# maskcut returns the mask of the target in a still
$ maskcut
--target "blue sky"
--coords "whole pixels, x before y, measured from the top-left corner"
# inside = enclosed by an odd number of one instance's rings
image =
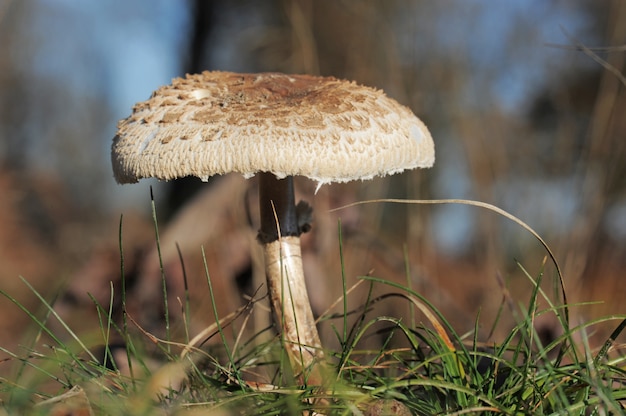
[[[137,0],[133,1],[115,0],[102,1],[42,0],[42,11],[36,15],[35,25],[38,29],[36,33],[43,44],[35,58],[33,68],[40,76],[53,78],[58,82],[70,83],[72,87],[85,92],[95,88],[94,93],[108,98],[114,115],[122,118],[134,103],[148,97],[152,90],[180,74],[180,51],[187,36],[188,17],[182,2],[167,0]]]
[[[105,89],[105,95],[109,97],[114,114],[119,115],[133,103],[144,98],[158,86],[179,75],[181,54],[188,32],[189,16],[183,2],[168,0],[113,0],[105,1],[39,0],[42,9],[33,23],[42,45],[32,67],[43,76],[52,77],[61,82],[71,82],[73,87],[87,92],[90,88]],[[507,109],[513,109],[526,97],[530,86],[537,85],[546,79],[546,71],[550,71],[550,65],[538,65],[542,60],[545,64],[546,56],[557,51],[547,51],[546,43],[567,43],[563,29],[576,33],[585,20],[568,6],[552,7],[556,3],[539,0],[514,0],[503,2],[470,0],[452,3],[436,35],[436,47],[455,53],[459,47],[464,47],[474,69],[478,72],[497,69],[497,76],[492,82],[493,90]],[[518,57],[512,55],[508,49],[513,21],[520,19],[535,20],[533,36],[517,46]],[[217,67],[237,67],[238,54],[232,52],[234,45],[222,42],[223,47],[211,52]],[[218,28],[217,33],[228,38],[228,28]],[[240,16],[239,21],[255,22],[252,16]]]

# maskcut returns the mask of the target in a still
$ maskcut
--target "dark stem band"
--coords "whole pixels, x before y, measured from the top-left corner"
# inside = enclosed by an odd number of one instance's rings
[[[258,238],[261,243],[268,243],[278,240],[279,235],[278,232],[277,220],[280,227],[280,236],[298,236],[300,232],[294,194],[293,177],[289,176],[283,179],[277,179],[274,174],[262,172],[258,174],[259,178],[259,198],[261,222]]]

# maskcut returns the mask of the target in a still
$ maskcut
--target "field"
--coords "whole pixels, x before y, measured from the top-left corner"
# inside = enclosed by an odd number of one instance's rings
[[[332,2],[314,0],[209,2],[127,8],[123,16],[107,5],[11,1],[0,7],[0,39],[7,52],[0,61],[0,292],[0,414],[259,414],[450,415],[473,414],[625,414],[624,362],[626,219],[625,77],[626,9],[620,0],[569,5],[529,0],[527,4],[494,5],[487,2],[426,2],[409,0]],[[207,183],[191,178],[164,183],[148,180],[119,187],[112,176],[110,151],[118,120],[129,116],[132,106],[175,77],[208,69],[331,75],[380,89],[413,111],[428,127],[435,141],[435,166],[383,177],[321,186],[303,177],[295,177],[295,196],[313,207],[311,230],[302,235],[302,258],[311,305],[325,357],[302,374],[294,374],[268,298],[261,245],[257,242],[259,183],[236,174],[212,177]]]

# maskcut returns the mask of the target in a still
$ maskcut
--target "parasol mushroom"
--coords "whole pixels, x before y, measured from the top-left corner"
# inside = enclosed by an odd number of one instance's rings
[[[132,183],[150,177],[167,180],[196,175],[205,181],[209,176],[237,172],[248,178],[258,174],[261,223],[258,238],[264,249],[265,267],[271,301],[294,373],[310,384],[319,384],[322,376],[316,363],[322,360],[323,354],[304,280],[299,236],[306,228],[307,204],[294,204],[293,176],[302,175],[318,182],[318,187],[326,183],[369,179],[419,167],[430,167],[434,162],[434,144],[426,127],[411,111],[377,90],[334,78],[273,73],[241,74],[226,72],[205,72],[172,80],[172,84],[157,89],[149,100],[137,104],[128,118],[120,121],[112,147],[112,161],[115,178],[120,183]]]

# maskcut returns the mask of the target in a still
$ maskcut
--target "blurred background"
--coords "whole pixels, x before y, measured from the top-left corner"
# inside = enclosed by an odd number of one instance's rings
[[[85,264],[99,248],[116,245],[120,215],[141,226],[129,226],[127,241],[152,239],[150,189],[153,185],[161,228],[197,193],[200,183],[192,179],[165,184],[147,180],[135,185],[118,186],[110,168],[110,147],[117,121],[128,116],[134,103],[147,99],[153,90],[176,77],[205,70],[249,72],[272,71],[329,75],[376,87],[411,108],[427,124],[435,140],[437,158],[434,168],[351,185],[342,203],[371,198],[467,198],[494,204],[523,220],[545,239],[562,267],[569,302],[603,301],[571,309],[575,324],[609,314],[626,314],[624,278],[626,260],[626,113],[624,66],[626,51],[626,2],[518,0],[514,1],[326,0],[187,0],[81,1],[57,0],[0,0],[0,288],[38,314],[46,311],[18,277],[22,276],[51,301],[60,296],[61,288],[106,266]],[[461,205],[360,206],[359,229],[365,229],[399,259],[410,258],[416,273],[430,285],[429,299],[442,308],[456,311],[454,323],[471,330],[478,310],[494,313],[508,289],[516,302],[526,303],[530,287],[517,261],[535,278],[543,271],[551,285],[557,274],[549,261],[542,265],[546,252],[528,232],[491,212]],[[24,340],[29,318],[3,296],[0,300],[0,346],[11,349]],[[114,270],[119,270],[119,258],[111,255]],[[317,209],[315,218],[324,219],[325,211]]]

